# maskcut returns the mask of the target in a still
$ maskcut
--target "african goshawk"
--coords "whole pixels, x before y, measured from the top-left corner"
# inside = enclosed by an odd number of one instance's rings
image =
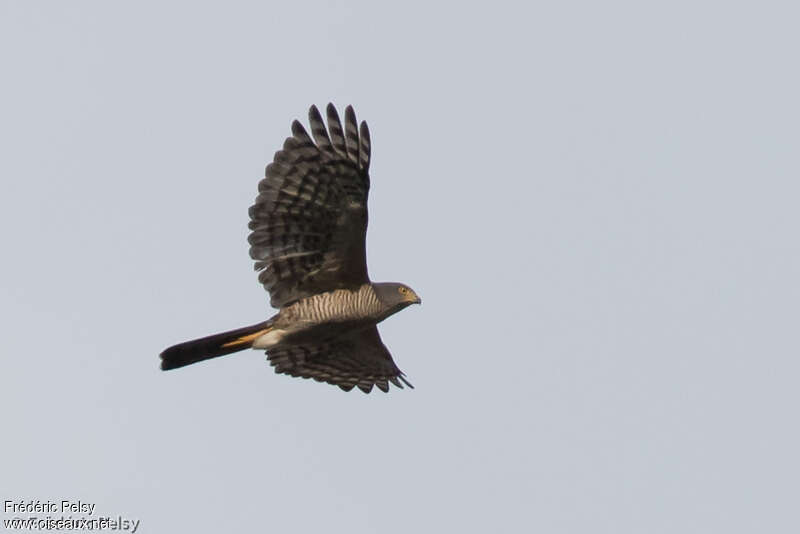
[[[359,129],[352,106],[346,108],[344,129],[334,105],[327,107],[328,129],[315,105],[310,108],[309,118],[313,140],[298,120],[292,123],[292,133],[266,169],[266,176],[258,185],[259,194],[250,210],[250,254],[259,273],[259,279],[271,296],[271,304],[280,311],[265,322],[171,346],[161,353],[161,369],[168,370],[249,348],[264,349],[276,372],[331,383],[347,391],[356,386],[368,394],[374,386],[388,392],[390,382],[401,388],[403,383],[411,387],[382,342],[376,324],[409,305],[422,302],[412,289],[401,283],[372,283],[368,276],[366,261],[367,200],[369,187],[370,137],[366,123],[362,122]]]

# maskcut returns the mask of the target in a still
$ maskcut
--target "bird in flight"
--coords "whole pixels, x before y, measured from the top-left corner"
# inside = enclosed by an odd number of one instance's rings
[[[310,136],[299,121],[293,121],[292,132],[266,169],[265,178],[260,181],[256,201],[249,211],[250,251],[260,281],[271,296],[271,305],[280,311],[264,322],[174,345],[161,352],[161,370],[169,370],[250,348],[266,350],[268,360],[276,372],[333,384],[348,392],[356,386],[367,394],[376,386],[386,393],[390,382],[400,388],[405,384],[413,388],[393,360],[380,338],[376,324],[412,304],[420,304],[421,300],[411,288],[401,283],[372,283],[368,277],[365,242],[368,218],[367,203],[369,186],[370,138],[367,124],[362,121],[359,129],[353,107],[346,107],[343,128],[335,106],[327,104],[327,128],[316,105],[309,109]]]

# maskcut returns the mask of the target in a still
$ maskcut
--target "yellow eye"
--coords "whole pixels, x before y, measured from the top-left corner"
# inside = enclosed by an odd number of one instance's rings
[[[407,293],[407,289],[404,287],[399,287],[399,291],[401,294],[405,294]]]

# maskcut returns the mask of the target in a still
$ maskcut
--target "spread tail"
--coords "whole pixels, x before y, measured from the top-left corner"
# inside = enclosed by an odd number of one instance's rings
[[[162,370],[174,369],[198,362],[250,348],[257,338],[271,330],[273,321],[269,320],[264,322],[230,331],[213,335],[198,339],[181,343],[167,348],[160,354]]]

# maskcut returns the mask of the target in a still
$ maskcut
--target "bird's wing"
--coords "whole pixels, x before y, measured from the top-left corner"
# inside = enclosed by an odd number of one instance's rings
[[[356,386],[368,394],[375,385],[384,392],[388,391],[390,382],[403,389],[403,383],[413,388],[393,361],[390,353],[381,340],[376,325],[367,328],[316,344],[311,343],[283,348],[267,350],[268,360],[277,373],[282,373],[297,377],[312,378],[320,382],[328,382],[348,391]]]
[[[359,132],[353,107],[346,107],[344,129],[333,104],[327,106],[328,129],[315,105],[310,108],[309,119],[313,140],[297,120],[292,125],[292,133],[266,169],[266,176],[259,184],[259,194],[250,210],[250,255],[256,261],[255,268],[260,271],[259,280],[270,293],[272,306],[278,308],[305,297],[339,288],[354,288],[369,282],[366,262],[365,241],[368,217],[367,204],[369,186],[370,138],[366,123],[362,121]]]

